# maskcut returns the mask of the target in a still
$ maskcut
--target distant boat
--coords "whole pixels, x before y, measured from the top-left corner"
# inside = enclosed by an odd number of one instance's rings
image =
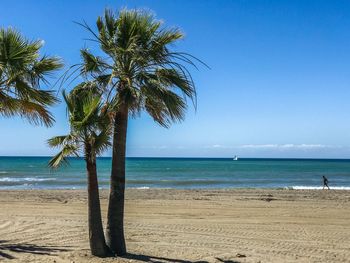
[[[238,159],[238,156],[234,156],[233,159],[235,161],[239,160]]]

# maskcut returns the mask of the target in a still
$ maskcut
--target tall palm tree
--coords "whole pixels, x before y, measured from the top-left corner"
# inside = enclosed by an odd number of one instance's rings
[[[198,60],[186,53],[171,50],[170,47],[179,40],[183,38],[183,33],[177,28],[170,29],[162,27],[161,21],[157,20],[151,13],[140,10],[122,10],[116,16],[111,10],[106,10],[103,16],[97,19],[97,33],[85,23],[81,24],[91,33],[103,52],[104,57],[95,56],[87,50],[83,51],[84,62],[81,66],[83,74],[88,75],[104,86],[105,99],[111,103],[115,114],[114,123],[111,179],[106,236],[108,245],[112,251],[118,255],[124,255],[126,251],[123,222],[124,222],[125,163],[126,140],[129,115],[134,117],[144,110],[150,114],[154,121],[165,127],[169,127],[171,123],[183,120],[187,106],[186,98],[190,99],[195,106],[196,100],[196,91],[190,74],[184,64],[195,66],[194,61]]]
[[[96,160],[96,156],[101,154],[110,144],[109,140],[111,133],[110,117],[107,108],[102,106],[101,97],[96,91],[96,85],[89,83],[83,83],[74,88],[69,95],[63,94],[68,109],[70,128],[70,133],[66,135],[54,137],[48,140],[49,147],[60,147],[61,151],[50,160],[49,166],[53,167],[57,167],[62,163],[67,161],[66,157],[74,155],[79,157],[79,152],[83,152],[86,164],[88,184],[88,212],[89,238],[91,253],[96,256],[103,257],[109,255],[109,250],[106,244],[104,235],[102,222],[97,175]]]
[[[52,91],[40,89],[41,83],[48,84],[47,77],[55,71],[64,66],[57,57],[40,56],[39,51],[43,44],[43,41],[30,41],[25,38],[16,30],[9,28],[8,29],[0,28],[0,116],[10,117],[16,115],[27,118],[32,123],[37,124],[42,123],[47,126],[51,126],[54,120],[47,107],[53,105],[57,100]]]

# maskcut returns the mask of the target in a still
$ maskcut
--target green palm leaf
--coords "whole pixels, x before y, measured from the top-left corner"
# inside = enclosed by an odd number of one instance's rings
[[[111,124],[111,119],[108,105],[102,105],[101,100],[101,94],[94,83],[90,82],[83,82],[75,87],[69,94],[63,89],[63,96],[67,106],[67,111],[69,119],[70,129],[70,134],[61,136],[56,136],[46,141],[51,148],[58,147],[62,150],[52,158],[49,163],[49,167],[57,167],[62,163],[67,163],[68,161],[67,156],[79,156],[79,153],[83,152],[86,159],[92,160],[96,158],[96,156],[101,154],[110,146]],[[91,149],[88,154],[85,150],[86,146]]]
[[[63,66],[61,60],[56,57],[40,56],[39,52],[43,42],[41,41],[30,41],[25,38],[17,31],[10,28],[6,29],[0,28],[0,115],[7,117],[17,115],[27,119],[32,123],[37,124],[43,124],[47,126],[51,126],[54,120],[47,107],[52,105],[58,101],[52,91],[40,89],[42,84],[48,84],[47,77],[52,77],[52,74]]]
[[[104,15],[98,18],[96,23],[97,33],[85,23],[81,25],[89,31],[105,53],[106,57],[103,59],[94,55],[86,49],[81,51],[83,61],[81,65],[82,73],[87,80],[96,82],[101,91],[105,93],[107,101],[115,103],[116,112],[120,103],[125,103],[128,107],[130,112],[137,116],[140,111],[145,110],[162,126],[169,127],[171,122],[182,120],[185,116],[187,97],[196,107],[196,93],[195,86],[187,65],[196,67],[196,62],[203,63],[191,55],[183,52],[175,52],[170,49],[175,43],[184,37],[183,33],[177,28],[166,28],[162,26],[162,22],[155,19],[152,13],[142,10],[123,10],[116,14],[107,8]]]

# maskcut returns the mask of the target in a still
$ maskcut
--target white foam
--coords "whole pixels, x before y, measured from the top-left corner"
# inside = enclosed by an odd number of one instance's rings
[[[150,189],[150,187],[142,186],[144,187],[136,187],[133,189],[137,189],[141,190],[146,189]]]
[[[23,182],[21,181],[30,182],[34,182],[49,181],[56,180],[56,178],[43,178],[27,177],[23,178],[13,177],[2,177],[4,178],[0,178],[0,182]]]
[[[323,190],[323,187],[321,186],[316,187],[314,186],[293,186],[291,187],[286,187],[286,189],[299,190]],[[342,186],[338,186],[334,187],[330,186],[330,189],[333,190],[350,190],[350,187]]]

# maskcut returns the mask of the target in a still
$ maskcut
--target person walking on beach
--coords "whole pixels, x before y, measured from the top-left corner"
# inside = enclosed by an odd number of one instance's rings
[[[324,175],[323,178],[323,188],[324,190],[326,186],[328,189],[329,191],[330,189],[328,185],[329,181],[328,180]]]

